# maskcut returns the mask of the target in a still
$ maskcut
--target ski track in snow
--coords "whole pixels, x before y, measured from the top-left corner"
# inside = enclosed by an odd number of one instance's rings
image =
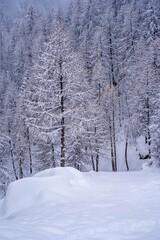
[[[89,185],[85,187],[74,187],[71,196],[61,196],[53,202],[48,201],[44,203],[38,204],[27,209],[13,214],[7,217],[0,217],[0,240],[160,240],[160,174],[156,172],[152,172],[143,172],[123,173],[85,173],[84,176]]]

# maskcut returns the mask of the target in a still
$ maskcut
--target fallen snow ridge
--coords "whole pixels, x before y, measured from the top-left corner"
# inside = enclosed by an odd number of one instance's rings
[[[0,203],[0,240],[71,240],[159,240],[160,232],[160,175],[159,171],[145,171],[125,173],[82,173],[72,168],[58,168],[56,169],[50,169],[37,174],[31,178],[28,178],[14,182],[9,187],[6,196]]]
[[[10,184],[5,198],[4,198],[0,212],[2,215],[9,216],[14,213],[21,211],[30,207],[47,201],[54,202],[55,197],[57,198],[60,194],[64,197],[67,196],[67,197],[71,196],[73,191],[75,187],[88,185],[85,180],[82,173],[73,168],[67,168],[63,168],[49,169],[41,172],[35,175],[31,178],[25,178],[14,182]]]

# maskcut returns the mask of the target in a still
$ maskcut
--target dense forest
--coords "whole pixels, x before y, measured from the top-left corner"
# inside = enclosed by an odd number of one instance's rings
[[[120,171],[120,156],[119,145],[123,144],[123,160],[124,170],[131,170],[128,154],[129,149],[134,145],[136,150],[137,139],[141,138],[146,150],[145,154],[138,152],[139,159],[146,160],[150,166],[160,166],[160,0],[73,0],[66,11],[61,8],[55,10],[50,6],[44,11],[35,4],[31,5],[25,4],[11,16],[5,13],[5,1],[0,1],[0,134],[0,191],[4,194],[9,182],[18,179],[29,176],[36,172],[47,168],[59,166],[72,166],[82,171],[89,170],[100,171],[101,161],[108,171]],[[45,5],[46,1],[39,1]]]

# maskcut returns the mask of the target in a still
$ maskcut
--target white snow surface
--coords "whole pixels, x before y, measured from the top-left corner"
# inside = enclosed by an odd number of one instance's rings
[[[73,168],[67,167],[69,168],[63,168],[49,169],[36,174],[31,178],[25,178],[11,183],[8,188],[7,193],[2,203],[2,208],[1,206],[0,213],[3,215],[8,216],[12,214],[23,210],[29,207],[48,201],[52,201],[60,195],[64,196],[68,196],[72,195],[73,189],[79,186],[86,186],[87,184],[81,172]]]
[[[45,170],[31,178],[28,178],[14,182],[9,186],[6,197],[0,201],[0,209],[1,213],[0,220],[0,240],[95,240],[160,240],[160,171],[155,169],[148,171],[112,173],[103,172],[97,173],[93,172],[87,173],[81,173],[74,169],[70,168]]]
[[[35,177],[50,177],[58,175],[63,176],[65,176],[69,178],[83,178],[83,174],[79,171],[71,167],[66,167],[64,168],[59,167],[55,168],[47,169],[32,176]]]

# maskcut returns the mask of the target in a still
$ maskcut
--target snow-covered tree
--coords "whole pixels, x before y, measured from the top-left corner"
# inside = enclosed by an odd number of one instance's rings
[[[58,142],[60,149],[60,165],[65,166],[68,157],[67,153],[68,149],[73,146],[65,146],[68,144],[67,140],[71,135],[71,131],[75,130],[74,127],[78,128],[79,118],[85,99],[85,82],[83,78],[83,66],[82,61],[78,53],[74,50],[71,36],[65,28],[63,20],[59,15],[55,22],[54,30],[46,44],[45,42],[38,60],[34,66],[34,73],[31,78],[29,88],[26,93],[26,102],[29,113],[27,120],[29,124],[34,130],[36,129],[40,132],[48,134],[54,143]]]

